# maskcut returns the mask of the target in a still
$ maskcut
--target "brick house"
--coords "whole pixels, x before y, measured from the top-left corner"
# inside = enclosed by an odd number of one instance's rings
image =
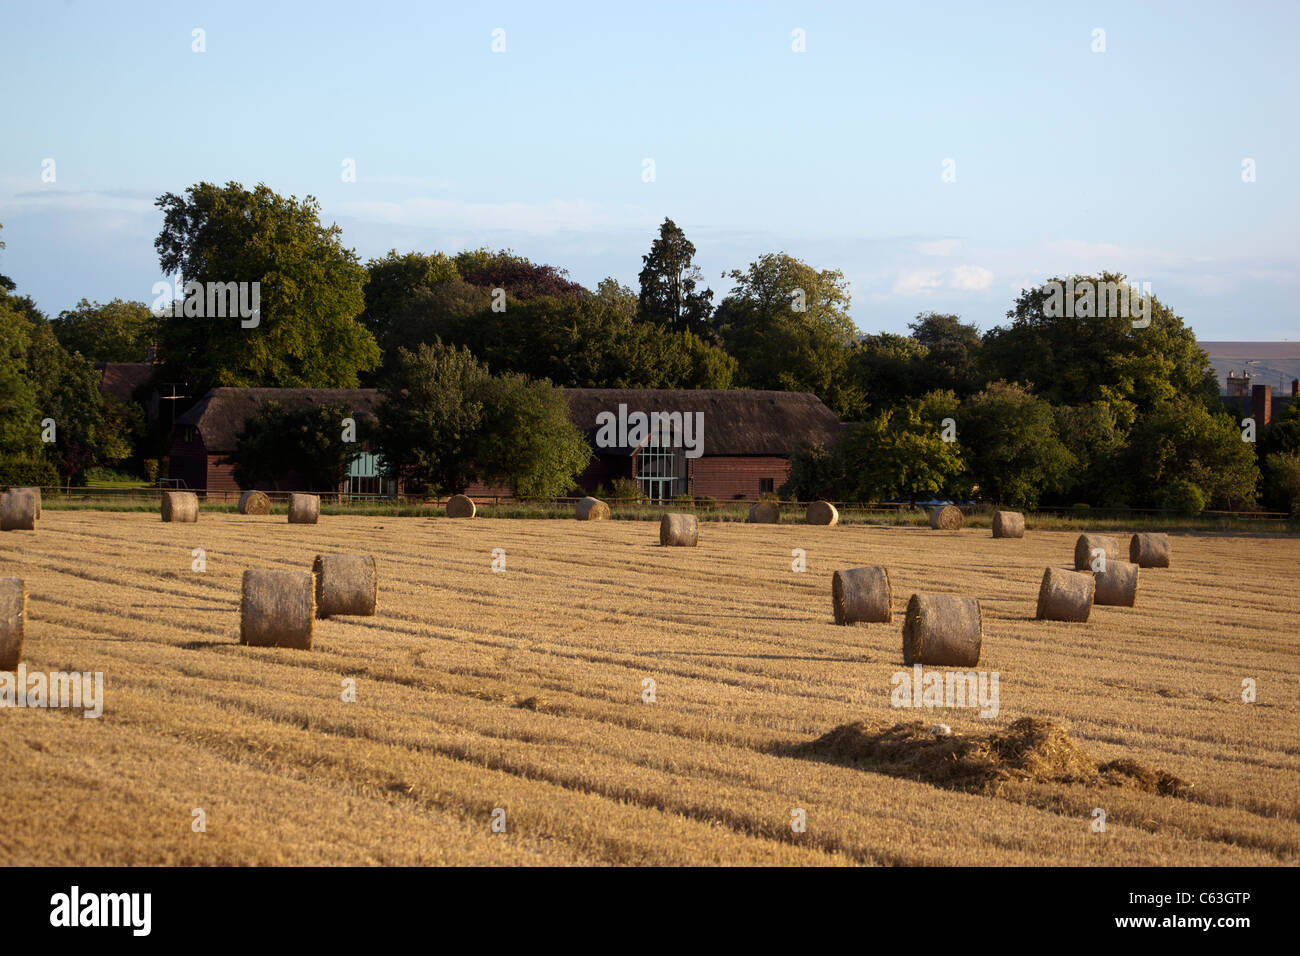
[[[736,390],[564,389],[572,420],[591,445],[595,457],[577,483],[587,493],[620,478],[638,481],[645,496],[664,501],[680,494],[728,499],[751,499],[777,490],[788,479],[790,454],[804,441],[832,445],[841,430],[836,416],[819,399],[808,393]],[[333,404],[345,404],[359,420],[372,417],[379,398],[377,390],[214,388],[178,420],[171,451],[171,475],[192,489],[238,491],[231,467],[220,460],[233,451],[241,425],[271,399],[288,408]],[[397,494],[397,484],[383,479],[378,457],[362,449],[340,491],[345,494]],[[643,440],[632,428],[611,443],[601,426],[639,412],[671,423],[672,441]],[[466,490],[471,495],[509,495],[509,490],[475,485]],[[285,475],[275,490],[297,490],[302,487],[294,475]],[[687,416],[700,427],[683,434]]]

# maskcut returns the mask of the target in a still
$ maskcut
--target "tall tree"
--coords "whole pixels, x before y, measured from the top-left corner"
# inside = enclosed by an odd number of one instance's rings
[[[392,325],[395,316],[403,312],[419,290],[430,291],[444,283],[459,279],[459,274],[453,260],[441,253],[426,254],[415,252],[400,254],[393,248],[383,259],[372,259],[366,264],[367,279],[364,291],[365,308],[359,319],[382,345],[394,331]]]
[[[63,311],[53,323],[53,329],[61,344],[70,352],[77,352],[92,362],[143,362],[160,329],[160,320],[145,303],[115,299],[105,305],[82,298],[74,309]]]
[[[981,339],[978,329],[974,324],[962,323],[956,314],[920,313],[909,326],[913,333],[913,339],[927,350],[922,364],[927,373],[930,388],[953,390],[960,398],[972,394],[983,386],[980,361]]]
[[[969,476],[977,483],[983,497],[994,502],[1032,509],[1036,508],[1043,493],[1061,490],[1076,462],[1058,436],[1053,409],[1046,401],[1031,394],[1022,386],[996,382],[963,403],[956,415],[957,435],[967,462]]]
[[[893,498],[924,499],[940,495],[963,495],[969,492],[969,482],[965,477],[966,463],[958,442],[944,440],[944,419],[955,417],[959,403],[953,392],[934,392],[882,412],[850,430],[839,442],[838,452],[842,457],[846,485],[843,498],[861,501],[879,501]]]
[[[174,379],[188,380],[197,391],[214,386],[314,387],[356,387],[359,374],[378,365],[380,353],[372,334],[355,319],[363,310],[366,274],[353,251],[342,247],[338,225],[322,226],[316,199],[284,198],[261,184],[251,191],[232,181],[223,187],[204,182],[188,188],[185,198],[168,192],[156,200],[165,220],[155,244],[164,274],[181,274],[187,283],[260,283],[260,323],[250,328],[239,315],[175,318],[163,324],[162,357]]]
[[[335,403],[298,409],[285,408],[279,402],[269,402],[242,424],[234,449],[224,463],[233,465],[235,481],[244,489],[270,485],[274,490],[283,477],[293,472],[312,490],[335,491],[345,478],[349,466],[365,437],[364,419],[354,421],[358,428],[354,441],[344,441],[344,418],[353,417],[353,410],[341,404]]]
[[[591,456],[583,437],[568,418],[565,398],[547,382],[535,382],[513,373],[496,378],[467,350],[435,343],[420,346],[414,351],[402,349],[382,388],[374,440],[391,474],[405,478],[410,486],[445,493],[463,492],[475,480],[506,484],[517,494],[555,495],[569,490]]]
[[[1132,327],[1136,317],[1101,308],[1096,292],[1110,283],[1115,288],[1127,282],[1123,274],[1105,273],[1099,276],[1074,276],[1075,303],[1069,316],[1048,285],[1022,291],[1008,315],[1011,325],[992,329],[984,337],[983,353],[989,378],[1022,382],[1054,405],[1085,405],[1098,400],[1114,405],[1120,429],[1126,432],[1141,410],[1180,396],[1190,396],[1210,407],[1218,403],[1217,380],[1205,352],[1197,346],[1193,331],[1153,294],[1146,299],[1150,326]],[[1137,301],[1131,297],[1129,311],[1137,312]]]
[[[643,257],[643,268],[640,274],[640,316],[675,331],[701,331],[712,313],[712,291],[706,287],[703,291],[695,291],[703,276],[693,261],[696,250],[680,228],[669,218],[665,218],[648,254]]]
[[[785,253],[765,254],[743,271],[733,270],[729,275],[736,287],[720,305],[714,320],[726,349],[739,361],[743,385],[755,388],[814,392],[839,414],[846,414],[855,403],[855,398],[841,395],[849,350],[858,332],[848,312],[850,298],[843,275],[839,270],[817,270]]]
[[[561,298],[578,298],[587,294],[587,290],[579,284],[569,279],[567,271],[548,265],[535,263],[508,250],[494,251],[484,248],[459,252],[453,260],[461,278],[473,285],[487,289],[502,288],[510,298],[523,301],[542,296]]]

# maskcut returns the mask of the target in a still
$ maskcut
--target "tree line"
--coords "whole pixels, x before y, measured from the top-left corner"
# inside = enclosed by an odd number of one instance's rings
[[[776,251],[721,276],[732,288],[716,305],[684,231],[666,218],[642,259],[638,290],[608,278],[588,290],[559,269],[503,250],[390,253],[364,263],[343,244],[340,227],[322,224],[314,198],[283,197],[265,186],[201,183],[157,200],[163,223],[155,245],[163,272],[191,283],[259,282],[261,320],[253,329],[233,317],[179,317],[141,302],[86,303],[49,320],[6,279],[1,310],[0,451],[10,470],[44,468],[71,482],[96,466],[140,468],[166,453],[166,422],[149,432],[136,405],[100,396],[91,362],[140,360],[156,344],[155,383],[182,383],[191,403],[215,386],[380,388],[385,398],[376,430],[366,437],[393,467],[438,491],[454,490],[471,480],[502,480],[543,493],[566,489],[586,460],[545,394],[556,387],[751,388],[813,392],[849,425],[834,447],[802,447],[794,459],[786,496],[865,500],[978,495],[1007,505],[1087,504],[1110,507],[1300,506],[1300,408],[1243,442],[1241,416],[1223,404],[1209,360],[1180,316],[1152,295],[1147,327],[1134,328],[1128,318],[1046,308],[1044,288],[1022,290],[1000,324],[983,332],[957,315],[922,313],[908,334],[858,334],[844,275]],[[299,453],[304,468],[312,450],[262,441],[266,459]],[[31,422],[56,420],[57,438],[45,443]],[[1108,273],[1077,279],[1122,283],[1124,276]],[[244,454],[240,474],[257,474],[258,463]],[[246,445],[258,446],[253,424]]]

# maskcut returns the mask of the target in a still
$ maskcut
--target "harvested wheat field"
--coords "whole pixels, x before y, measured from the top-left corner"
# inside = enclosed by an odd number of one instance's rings
[[[65,709],[0,709],[0,864],[1083,864],[1297,864],[1300,842],[1300,540],[1171,535],[1172,568],[1142,570],[1136,608],[1095,606],[1086,624],[1035,620],[1044,567],[1071,568],[1076,532],[1029,532],[1024,539],[993,539],[986,530],[702,523],[697,548],[661,547],[656,522],[338,517],[303,526],[255,515],[205,514],[197,524],[160,523],[156,515],[45,510],[36,531],[0,535],[0,576],[27,580],[27,670],[103,672],[104,714],[95,720]],[[914,592],[966,593],[983,603],[981,670],[999,674],[998,716],[986,719],[972,708],[893,709],[891,679],[902,670],[901,623]],[[315,554],[376,554],[379,563],[377,615],[317,619],[310,651],[240,645],[240,579],[245,568],[310,571]],[[894,622],[842,627],[832,621],[831,573],[870,564],[889,569]],[[793,548],[806,551],[807,572],[792,572]],[[1242,702],[1244,679],[1255,679],[1258,701]],[[195,547],[206,550],[206,572],[192,571]],[[504,549],[505,571],[492,571],[495,548]]]

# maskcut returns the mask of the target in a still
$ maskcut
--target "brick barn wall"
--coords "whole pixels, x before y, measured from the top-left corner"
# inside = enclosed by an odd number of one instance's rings
[[[779,488],[789,477],[789,460],[783,457],[748,456],[728,457],[719,456],[694,459],[689,462],[690,494],[697,496],[710,496],[718,499],[757,498],[760,492],[760,479],[769,478],[773,480],[773,492]]]

